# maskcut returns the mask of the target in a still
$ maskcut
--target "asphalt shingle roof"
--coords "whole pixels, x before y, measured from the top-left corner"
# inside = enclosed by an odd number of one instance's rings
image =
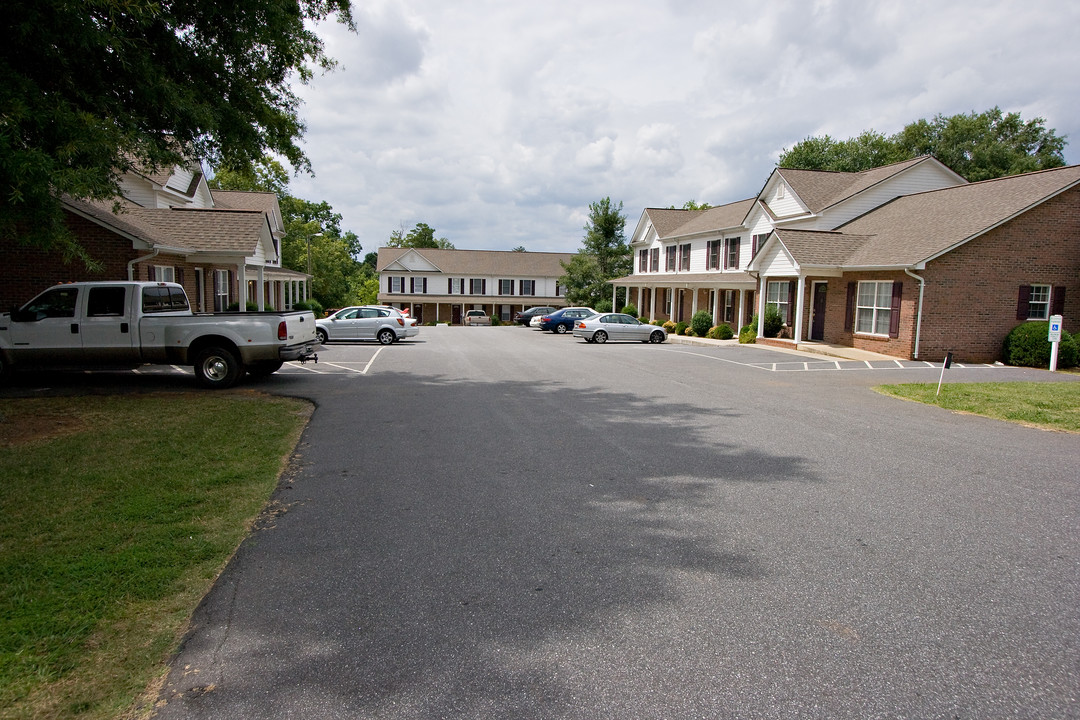
[[[568,262],[575,254],[570,253],[526,252],[417,248],[380,247],[378,251],[377,270],[381,271],[407,253],[416,252],[445,274],[457,276],[520,276],[557,277],[565,274],[560,262]]]
[[[929,160],[929,155],[856,173],[778,168],[777,171],[813,214],[817,213],[855,195],[864,190],[920,163]]]
[[[701,212],[681,225],[669,234],[670,237],[677,237],[731,228],[739,227],[751,208],[756,203],[756,197],[716,207]]]

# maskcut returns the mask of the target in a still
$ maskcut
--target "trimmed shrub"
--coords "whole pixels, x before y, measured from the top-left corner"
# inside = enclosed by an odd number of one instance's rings
[[[597,302],[594,308],[598,313],[608,313],[612,312],[612,301],[604,299]]]
[[[638,318],[639,322],[643,323],[644,324],[650,324],[650,322],[648,318],[644,316],[639,316]]]
[[[663,321],[659,320],[660,319],[656,319],[652,321],[651,320],[651,324],[657,326],[663,327],[664,325]],[[644,318],[643,321],[645,321]]]
[[[685,336],[687,334],[686,332],[689,326],[686,322],[680,322],[675,325],[675,332],[677,335],[681,335]]]
[[[704,310],[700,310],[692,315],[690,325],[695,335],[699,337],[705,337],[713,323],[712,314]]]
[[[675,333],[676,327],[676,323],[671,320],[667,320],[662,323],[662,327],[670,334]]]
[[[734,333],[731,327],[725,323],[711,328],[706,335],[709,339],[724,340],[733,339]]]
[[[757,316],[756,314],[751,317],[750,323],[741,327],[739,333],[739,342],[742,344],[752,344],[756,343]]]
[[[638,311],[636,306],[632,304],[626,304],[620,311],[621,313],[629,315],[636,317],[638,316]]]
[[[258,306],[256,302],[248,301],[246,303],[246,312],[258,312]],[[239,311],[239,302],[234,302],[227,306],[226,310],[231,312],[235,312]]]
[[[1051,344],[1047,339],[1049,328],[1049,322],[1026,322],[1017,326],[1006,336],[1003,346],[1003,361],[1008,365],[1033,367],[1049,367],[1051,351]],[[1074,338],[1064,331],[1059,346],[1057,367],[1066,368],[1077,366],[1080,349]]]
[[[309,310],[313,312],[316,318],[324,317],[325,311],[320,302],[314,299],[308,299],[310,300],[294,303],[293,310]]]
[[[778,309],[773,306],[766,307],[762,333],[765,338],[774,338],[778,336],[783,326],[783,319]]]

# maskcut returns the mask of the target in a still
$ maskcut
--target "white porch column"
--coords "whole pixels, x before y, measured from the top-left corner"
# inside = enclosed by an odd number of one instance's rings
[[[265,276],[264,267],[260,265],[257,268],[257,280],[256,284],[257,290],[257,306],[259,311],[265,311],[265,292],[264,288]]]
[[[745,290],[741,289],[737,290],[738,306],[738,310],[737,314],[738,322],[738,328],[741,329],[746,324],[745,317]]]
[[[794,323],[794,332],[793,337],[796,343],[802,342],[803,320],[803,308],[805,300],[805,280],[804,276],[800,274],[798,278],[796,297],[796,311]]]
[[[765,302],[767,291],[768,278],[762,276],[759,282],[758,305],[757,313],[758,321],[758,326],[756,330],[756,337],[763,337],[763,327],[765,307]]]
[[[242,263],[237,265],[238,289],[238,310],[243,313],[246,310],[247,296],[247,286],[246,265]]]
[[[656,290],[655,286],[650,288],[650,300],[649,317],[650,323],[655,321],[655,308]]]
[[[692,297],[691,320],[692,320],[694,314],[696,314],[698,307],[698,296],[699,292],[698,288],[694,288],[691,290],[693,294]]]
[[[718,288],[714,290],[714,300],[712,309],[713,325],[721,325],[721,320],[719,311],[721,304],[721,293],[727,293],[723,289]]]
[[[613,312],[619,312],[619,309],[617,305],[617,292],[618,286],[613,283],[612,311]]]

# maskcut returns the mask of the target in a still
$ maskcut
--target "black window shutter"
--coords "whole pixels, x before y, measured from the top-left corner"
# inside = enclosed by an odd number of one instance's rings
[[[1066,288],[1063,286],[1057,286],[1052,289],[1051,310],[1051,315],[1064,315],[1065,303],[1065,298]]]
[[[427,279],[426,277],[422,279],[422,283],[423,287],[422,286],[422,291],[425,295],[427,292]]]
[[[902,295],[902,282],[894,282],[893,285],[889,332],[889,337],[896,339],[899,335],[900,315]]]
[[[845,324],[844,328],[846,332],[852,332],[854,325],[854,317],[857,286],[857,282],[849,282],[847,289]]]
[[[410,281],[410,293],[415,293],[415,278],[411,276]]]
[[[152,265],[147,265],[147,277],[149,281],[155,281],[155,267]]]
[[[232,270],[228,270],[228,285],[225,292],[226,300],[226,304],[231,304],[232,292],[232,288],[234,285],[234,273]]]
[[[452,288],[452,278],[447,278],[447,294],[449,295],[453,293]]]
[[[175,268],[175,280],[177,284],[183,285],[184,277],[183,268]]]
[[[509,284],[510,286],[510,293],[513,297],[514,293],[514,284],[512,280],[511,280]]]
[[[530,295],[535,297],[536,291],[536,282],[534,279],[532,282]]]
[[[1019,290],[1016,320],[1027,320],[1029,316],[1029,304],[1032,291],[1032,286],[1028,285],[1020,285]]]
[[[481,280],[481,295],[486,295],[486,278]]]
[[[405,292],[405,278],[403,275],[400,279],[401,280],[400,284],[402,294],[403,293]]]
[[[796,281],[789,281],[789,291],[787,315],[786,322],[789,327],[793,327],[794,323],[794,318],[796,295]]]

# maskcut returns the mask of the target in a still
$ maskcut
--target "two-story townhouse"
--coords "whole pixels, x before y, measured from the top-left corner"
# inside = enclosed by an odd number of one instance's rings
[[[949,351],[960,361],[989,362],[999,358],[1005,335],[1019,323],[1063,314],[1067,330],[1076,331],[1080,317],[1080,203],[1080,166],[1071,166],[900,196],[829,231],[776,228],[750,266],[765,285],[783,284],[790,338],[760,342],[795,344],[816,341],[845,345],[905,358],[939,360]],[[759,303],[759,312],[769,300],[768,296]]]
[[[525,252],[381,247],[378,251],[377,269],[380,276],[379,302],[406,310],[421,322],[460,324],[465,311],[477,308],[504,321],[512,320],[514,312],[536,306],[565,307],[565,289],[559,286],[559,278],[565,274],[562,265],[574,256],[570,253]]]
[[[766,301],[778,307],[782,313],[794,313],[796,291],[788,276],[762,278],[749,271],[751,262],[775,228],[832,229],[901,195],[956,185],[966,182],[936,159],[927,156],[859,173],[845,173],[783,169],[774,170],[756,197],[701,211],[647,209],[643,213],[631,241],[637,259],[633,275],[611,281],[615,288],[626,286],[630,300],[649,318],[687,321],[698,309],[707,309],[717,321],[741,327]]]
[[[280,241],[285,231],[275,194],[212,191],[199,169],[176,167],[154,173],[128,173],[120,179],[123,196],[117,203],[64,200],[67,226],[100,267],[92,269],[79,262],[69,262],[57,251],[23,246],[16,238],[0,238],[0,248],[7,263],[7,280],[0,287],[0,302],[4,307],[24,302],[45,287],[59,281],[125,279],[174,281],[183,284],[196,311],[222,311],[233,305],[245,308],[249,300],[260,308],[288,308],[308,295],[308,276],[280,267]]]

